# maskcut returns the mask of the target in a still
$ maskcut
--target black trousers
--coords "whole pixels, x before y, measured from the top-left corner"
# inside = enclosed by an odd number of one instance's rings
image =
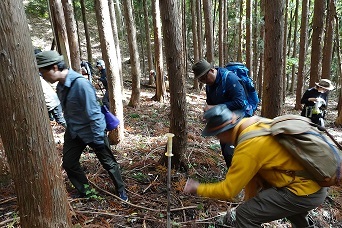
[[[222,155],[223,155],[227,168],[228,168],[228,170],[231,165],[232,160],[234,152],[234,148],[235,149],[233,145],[226,144],[220,143]]]
[[[79,162],[81,154],[87,145],[79,138],[72,139],[68,129],[67,129],[64,136],[63,159],[63,167],[67,173],[68,177],[73,185],[78,190],[81,195],[85,196],[86,192],[85,185],[89,184],[88,180]],[[87,144],[92,147],[96,155],[103,167],[108,173],[114,184],[117,191],[120,192],[126,188],[122,179],[120,168],[117,162],[110,149],[106,133],[104,138],[105,144]]]

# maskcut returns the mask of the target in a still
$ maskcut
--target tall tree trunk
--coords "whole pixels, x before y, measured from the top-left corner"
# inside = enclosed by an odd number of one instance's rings
[[[224,15],[223,14],[224,10],[223,5],[224,4],[223,1],[220,1],[219,4],[219,24],[218,41],[218,50],[219,66],[221,66],[221,68],[224,64],[224,54],[223,49],[224,51],[223,32],[223,26],[224,28],[223,19]]]
[[[301,23],[300,36],[299,56],[298,69],[297,87],[296,92],[296,100],[295,109],[299,111],[302,107],[301,102],[301,100],[303,89],[304,76],[305,62],[307,49],[308,31],[308,18],[309,0],[303,0],[302,3]]]
[[[113,34],[114,43],[116,52],[117,62],[118,67],[119,71],[120,79],[121,84],[122,94],[124,93],[123,81],[122,66],[122,61],[121,54],[120,43],[117,25],[116,15],[113,2],[112,0],[108,1],[109,5],[109,9],[111,22]]]
[[[251,9],[252,7],[252,0],[246,0],[246,65],[249,69],[249,73],[251,77],[253,77],[253,73],[252,56],[253,56],[252,49],[252,13]]]
[[[109,11],[108,6],[108,0],[95,0],[95,10],[102,53],[102,57],[105,63],[106,69],[108,88],[109,92],[110,110],[113,114],[117,116],[120,121],[120,123],[117,128],[110,132],[109,139],[111,144],[118,144],[124,137],[123,109],[120,77],[116,53],[117,53],[113,39],[113,33],[111,29],[111,24]]]
[[[326,25],[324,41],[323,53],[322,64],[322,78],[329,79],[330,79],[331,71],[331,67],[333,48],[333,39],[334,23],[334,19],[336,12],[335,7],[334,0],[328,0],[328,8],[326,20]]]
[[[49,0],[49,10],[52,28],[54,33],[54,37],[57,45],[57,48],[58,52],[64,56],[64,60],[66,64],[66,65],[71,66],[70,61],[70,53],[68,39],[66,27],[64,14],[63,11],[63,7],[61,1],[62,0]]]
[[[188,71],[188,58],[189,52],[188,54],[187,30],[187,22],[186,24],[187,14],[186,16],[187,12],[186,6],[187,1],[186,0],[182,0],[182,6],[179,8],[182,8],[182,28],[182,34],[183,40],[182,38],[183,44],[183,53],[184,55],[183,62],[184,60],[183,65],[184,65],[183,70],[183,75],[186,75],[187,77]]]
[[[288,10],[289,6],[288,1],[290,0],[285,0],[285,4],[284,23],[284,43],[285,45],[283,47],[283,65],[282,63],[283,71],[283,76],[282,74],[283,80],[283,89],[284,87],[283,94],[283,99],[285,100],[287,88],[287,84],[288,80],[287,81],[288,76],[287,71],[287,50],[290,50],[290,42],[288,42],[287,30],[288,31],[289,29],[289,38],[291,35],[291,29],[292,27],[290,22],[290,26],[288,29]]]
[[[297,33],[298,27],[298,16],[299,0],[296,0],[295,12],[294,14],[295,20],[293,36],[293,46],[292,55],[292,59],[295,59],[297,55],[297,42],[298,36],[297,38],[298,31]],[[296,65],[294,64],[292,64],[291,78],[291,82],[290,91],[292,95],[294,92],[294,86],[296,79],[295,81],[296,73]]]
[[[200,56],[198,48],[198,44],[199,40],[197,29],[198,28],[197,25],[196,8],[197,10],[196,4],[196,0],[191,0],[191,6],[190,4],[192,20],[192,24],[193,46],[194,59],[194,63],[198,62],[200,60]],[[193,87],[195,90],[199,90],[199,83],[197,79],[194,79],[194,82]]]
[[[324,15],[325,8],[326,4],[326,0],[320,0],[314,2],[314,6],[313,25],[313,29],[311,51],[311,60],[310,81],[310,87],[312,87],[316,84],[314,83],[319,81],[321,73],[321,69],[322,47],[322,37],[323,33]]]
[[[228,30],[228,12],[227,1],[223,1],[223,52],[224,58],[223,62],[225,63],[229,62],[228,45]]]
[[[202,25],[203,22],[202,17],[202,9],[201,0],[196,0],[196,3],[194,7],[196,8],[197,27],[196,32],[197,30],[197,47],[193,47],[198,49],[198,53],[199,59],[203,58],[203,44]],[[198,90],[202,88],[203,84],[198,82],[198,80],[194,80],[194,89]]]
[[[258,49],[259,39],[258,32],[260,28],[259,24],[258,5],[258,1],[254,0],[253,3],[253,25],[252,29],[253,39],[252,38],[253,46],[253,57],[252,55],[253,69],[252,68],[254,83],[256,83],[258,82],[257,77],[258,68],[258,64],[259,48]]]
[[[147,48],[148,69],[148,73],[149,72],[154,69],[153,59],[152,50],[151,39],[149,25],[149,18],[148,9],[146,1],[147,0],[143,0],[144,16],[145,31]],[[151,85],[153,85],[155,81],[153,74],[151,74],[149,73],[149,80],[148,84]]]
[[[263,91],[262,110],[261,115],[269,118],[273,118],[282,114],[283,106],[283,80],[282,74],[283,68],[282,69],[283,40],[284,10],[284,0],[275,1],[271,0],[265,0],[265,5],[267,6],[265,10],[265,58],[264,56],[265,64],[265,74],[264,78]]]
[[[263,44],[262,47],[259,53],[259,61],[258,80],[257,89],[259,92],[259,98],[262,99],[263,95],[262,90],[263,92],[263,87],[264,69],[264,46]],[[261,23],[260,30],[260,39],[263,43],[264,44],[265,42],[265,20],[263,19],[263,22]],[[262,19],[263,17],[264,19],[265,12],[265,0],[261,0],[260,3],[260,13]]]
[[[123,25],[121,26],[119,26],[119,32],[118,30],[119,39],[121,38],[125,35],[123,35],[124,29],[124,22],[123,17],[121,13],[122,11],[120,6],[121,4],[120,5],[120,0],[112,0],[115,1],[115,6],[117,18],[116,22],[117,21],[119,25]],[[121,37],[120,36],[119,34],[121,34]]]
[[[240,0],[239,3],[239,17],[238,30],[238,34],[236,42],[238,46],[237,49],[237,60],[238,62],[242,62],[242,39],[241,39],[243,32],[243,26],[242,22],[243,18],[243,0]]]
[[[22,0],[1,0],[0,5],[0,31],[1,35],[0,46],[0,90],[0,132],[15,188],[20,218],[20,226],[24,228],[39,227],[72,227],[71,219],[60,164],[60,159],[57,153],[49,121],[42,89],[34,57],[32,43],[29,34],[29,30]]]
[[[128,43],[130,54],[131,73],[132,77],[132,92],[129,104],[129,106],[135,107],[139,106],[140,100],[140,77],[141,73],[137,43],[136,36],[136,29],[134,21],[132,5],[130,0],[123,0],[124,15],[126,28],[127,32]]]
[[[72,0],[61,0],[62,2],[65,19],[67,32],[69,46],[70,52],[70,56],[71,68],[78,72],[80,72],[80,56],[78,39],[77,34],[77,29],[74,14],[72,2]]]
[[[178,9],[176,4],[177,0],[164,0],[160,6],[163,26],[163,33],[164,37],[168,37],[168,41],[165,46],[166,62],[169,76],[170,96],[170,104],[171,108],[170,119],[170,132],[175,135],[172,147],[174,155],[172,158],[174,167],[178,168],[180,164],[180,160],[187,149],[187,127],[187,121],[186,119],[187,115],[186,92],[185,78],[183,72],[183,59],[184,57],[182,43],[182,36],[180,23],[178,15],[179,15]]]
[[[81,41],[80,35],[79,26],[77,18],[77,16],[73,17],[75,18],[76,27],[76,31],[78,43],[78,47],[79,55],[80,59],[82,59]],[[72,6],[74,10],[74,15],[77,15],[77,10],[76,10],[77,8],[75,6],[75,1],[72,1]]]
[[[152,5],[153,13],[152,12],[153,17],[154,33],[154,44],[155,54],[156,76],[156,91],[155,96],[151,99],[153,99],[160,102],[164,102],[164,98],[166,93],[164,80],[163,73],[163,58],[162,43],[160,13],[159,4],[159,0],[154,0],[156,1],[152,1]]]
[[[209,63],[213,63],[214,61],[214,48],[213,29],[213,20],[211,10],[212,10],[212,6],[211,1],[203,1],[203,8],[204,16],[205,30],[206,50],[206,56],[207,60]]]
[[[88,26],[88,22],[86,16],[86,9],[84,0],[80,0],[81,5],[82,17],[83,22],[84,26],[86,42],[87,50],[87,58],[90,63],[92,63],[93,59],[92,58],[92,51],[90,37]]]

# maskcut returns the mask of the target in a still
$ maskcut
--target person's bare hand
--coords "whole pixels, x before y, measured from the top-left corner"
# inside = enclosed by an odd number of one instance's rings
[[[197,193],[197,189],[199,185],[199,182],[195,180],[191,179],[188,179],[185,185],[183,192],[186,193],[195,194]]]

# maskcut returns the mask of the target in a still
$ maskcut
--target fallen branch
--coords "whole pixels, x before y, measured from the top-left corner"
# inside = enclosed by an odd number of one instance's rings
[[[13,197],[8,199],[2,200],[1,199],[0,204],[4,204],[13,200],[14,200],[18,199],[15,197]]]

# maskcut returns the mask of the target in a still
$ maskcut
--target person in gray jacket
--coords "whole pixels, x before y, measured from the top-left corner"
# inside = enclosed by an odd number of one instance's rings
[[[78,191],[81,197],[92,197],[86,194],[93,191],[88,191],[89,182],[79,162],[80,156],[88,144],[93,149],[102,165],[108,172],[116,188],[117,193],[122,200],[128,201],[124,183],[122,179],[120,168],[110,149],[106,132],[105,131],[106,125],[104,116],[97,101],[95,90],[88,80],[81,75],[70,68],[68,69],[65,64],[62,55],[55,51],[44,51],[36,55],[37,65],[40,72],[45,80],[51,83],[58,81],[57,90],[57,94],[61,102],[67,126],[64,137],[63,158],[63,166],[71,182]]]
[[[40,78],[41,82],[45,100],[46,106],[47,107],[50,120],[54,120],[59,124],[66,128],[66,123],[63,115],[62,108],[60,104],[60,102],[56,93],[50,84],[41,77]]]

